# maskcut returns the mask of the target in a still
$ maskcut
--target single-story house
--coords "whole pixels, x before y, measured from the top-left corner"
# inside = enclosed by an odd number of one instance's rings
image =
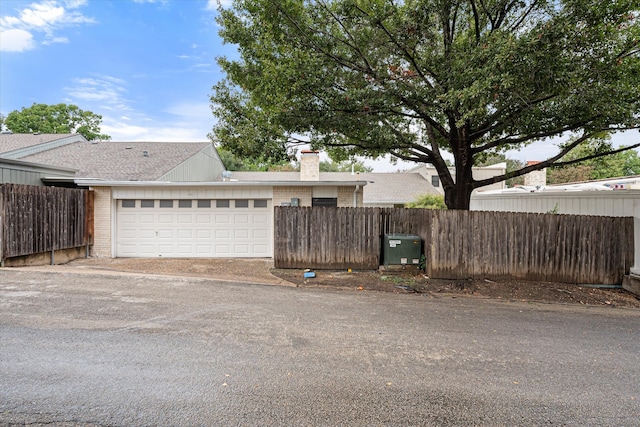
[[[438,194],[444,195],[444,190],[441,184],[439,176],[435,167],[427,164],[423,164],[407,170],[408,173],[417,173],[421,175],[431,184]],[[472,173],[474,180],[482,180],[491,178],[495,176],[503,175],[506,171],[506,162],[502,162],[493,165],[481,167],[472,167]],[[502,181],[481,188],[475,191],[483,191],[500,190],[505,188],[505,183]],[[450,172],[455,180],[455,168],[449,167]]]
[[[67,135],[4,135],[0,135],[0,157],[9,152],[26,164],[41,164],[76,170],[74,177],[45,177],[57,185],[73,184],[94,190],[94,245],[91,250],[93,256],[119,257],[271,257],[273,253],[273,207],[285,204],[349,206],[363,206],[362,189],[368,182],[351,178],[347,180],[321,180],[318,172],[319,158],[316,152],[305,153],[302,160],[303,168],[296,181],[238,181],[230,178],[212,143],[113,142],[109,141],[90,142]]]
[[[538,180],[537,184],[526,185],[500,190],[476,192],[471,196],[470,210],[517,212],[570,214],[577,215],[620,216],[634,216],[635,205],[640,203],[640,177],[621,177],[616,178],[564,184],[560,185],[546,185],[545,180]]]
[[[364,207],[403,207],[408,203],[414,201],[419,197],[426,194],[439,195],[429,182],[418,173],[378,173],[362,172],[358,173],[340,172],[319,172],[319,180],[329,182],[342,181],[346,182],[353,181],[365,181],[366,185],[362,190],[362,201],[353,206]],[[300,180],[300,172],[230,172],[230,180],[240,182],[288,182],[293,185]],[[300,206],[308,206],[319,205],[313,202],[315,197],[299,201]],[[316,191],[315,196],[321,195]]]

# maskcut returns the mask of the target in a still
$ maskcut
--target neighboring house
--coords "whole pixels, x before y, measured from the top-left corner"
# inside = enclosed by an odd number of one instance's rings
[[[2,131],[0,135],[0,184],[8,183],[41,186],[49,185],[54,181],[61,179],[70,182],[72,186],[76,173],[75,169],[31,162],[20,160],[16,160],[35,153],[68,144],[87,140],[82,135],[60,134],[14,134]]]
[[[0,184],[19,184],[37,186],[41,186],[50,185],[57,180],[72,181],[75,177],[76,171],[72,169],[38,164],[16,160],[2,158],[0,153]]]
[[[286,205],[355,207],[368,206],[401,206],[422,194],[437,193],[420,174],[393,173],[381,174],[319,173],[319,154],[314,151],[302,152],[301,171],[292,173],[226,172],[217,152],[211,143],[183,143],[88,141],[74,135],[14,135],[0,136],[0,157],[9,154],[25,165],[47,165],[52,171],[40,180],[51,185],[73,185],[94,190],[94,242],[91,255],[109,257],[270,257],[273,253],[274,206]],[[53,174],[54,168],[64,173]]]
[[[635,248],[634,263],[630,269],[631,275],[630,282],[622,284],[627,289],[640,295],[640,176],[633,176],[561,185],[539,186],[524,186],[499,191],[479,192],[472,195],[470,206],[470,210],[540,213],[547,213],[625,217],[634,217],[634,244]]]
[[[423,164],[406,171],[409,173],[418,173],[424,177],[436,190],[439,194],[444,195],[444,190],[441,183],[440,178],[435,167],[431,165]],[[472,170],[473,178],[476,180],[482,180],[491,178],[495,176],[503,175],[506,171],[506,162],[502,162],[494,165],[483,167],[473,167]],[[482,187],[475,191],[482,191],[499,190],[505,188],[505,183],[502,181],[497,183]],[[448,168],[455,181],[455,168]]]
[[[345,182],[364,181],[366,185],[358,196],[358,203],[353,204],[343,203],[342,206],[373,207],[403,207],[408,203],[415,201],[419,197],[426,194],[438,195],[439,194],[422,175],[415,173],[361,173],[339,172],[319,172],[319,182]],[[296,172],[231,172],[230,179],[239,182],[245,181],[264,182],[275,181],[294,186],[300,181],[300,173]],[[305,197],[301,197],[301,192],[291,195],[300,206],[315,206],[319,205],[317,198],[323,195],[335,196],[335,189],[332,194],[316,189],[312,192],[307,191]],[[287,204],[291,202],[284,197],[281,203]]]
[[[79,142],[89,142],[80,134],[42,134],[38,133],[30,134],[14,134],[10,132],[0,132],[0,157],[8,159],[20,159],[32,154]]]
[[[640,176],[636,177],[625,177],[559,185],[527,185],[501,190],[474,193],[471,198],[470,210],[546,213],[552,212],[562,214],[610,216],[634,216],[634,206],[640,202]]]

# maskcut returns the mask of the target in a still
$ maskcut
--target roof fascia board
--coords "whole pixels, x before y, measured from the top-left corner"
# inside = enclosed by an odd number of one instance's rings
[[[30,162],[13,159],[4,158],[0,157],[0,166],[8,165],[9,167],[13,166],[17,169],[35,171],[49,173],[58,173],[68,175],[73,178],[78,170],[75,169]]]
[[[367,181],[289,181],[280,182],[274,181],[270,182],[260,181],[255,182],[249,181],[223,181],[201,182],[171,182],[149,181],[109,181],[86,179],[75,179],[76,185],[98,187],[245,187],[249,186],[276,187],[304,187],[327,186],[335,186],[346,187],[363,186],[367,184]]]
[[[17,159],[38,153],[74,143],[79,142],[90,142],[80,134],[75,134],[55,140],[37,144],[2,153],[2,158]]]

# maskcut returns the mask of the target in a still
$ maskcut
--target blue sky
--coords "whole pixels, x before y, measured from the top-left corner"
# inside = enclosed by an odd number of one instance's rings
[[[222,76],[214,58],[223,55],[235,55],[235,47],[221,44],[215,21],[217,2],[204,0],[155,1],[151,0],[67,0],[27,1],[1,0],[0,6],[0,112],[4,115],[36,103],[54,104],[61,103],[73,104],[103,116],[102,131],[117,141],[155,140],[188,141],[205,141],[214,121],[209,105],[210,89]]]
[[[75,105],[103,116],[101,129],[115,141],[205,141],[215,121],[208,104],[212,86],[223,77],[216,61],[217,56],[237,56],[235,46],[222,44],[215,21],[217,0],[0,0],[0,113],[5,114],[37,103],[52,104],[63,103]],[[542,160],[556,152],[553,140],[515,152],[508,153],[509,157],[521,160]],[[414,166],[403,162],[394,166],[384,160],[365,162],[377,171],[391,171]],[[616,144],[632,144],[638,140],[638,131],[614,137]],[[231,0],[223,0],[222,5],[228,5]]]

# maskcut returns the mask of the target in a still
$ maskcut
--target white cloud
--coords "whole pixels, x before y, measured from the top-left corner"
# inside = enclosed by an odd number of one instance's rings
[[[188,102],[178,103],[163,109],[164,117],[158,117],[154,118],[131,111],[126,115],[103,115],[103,121],[101,127],[101,131],[111,136],[113,141],[121,141],[196,142],[204,142],[209,141],[207,135],[211,130],[214,120],[208,103],[196,103]]]
[[[19,29],[11,29],[4,31],[0,31],[0,51],[15,52],[21,52],[32,49],[34,46],[33,35],[27,31]]]
[[[20,15],[20,22],[27,27],[38,28],[36,27],[46,28],[54,25],[59,21],[63,20],[65,16],[65,10],[63,6],[58,6],[54,3],[46,2],[48,3],[32,4],[30,10],[29,8],[23,9]]]
[[[42,44],[68,42],[67,37],[56,35],[57,32],[71,26],[96,23],[95,19],[85,16],[79,12],[72,10],[86,4],[86,0],[68,0],[64,1],[46,0],[39,3],[33,3],[18,12],[18,16],[0,16],[0,30],[3,34],[1,50],[21,52],[35,47],[34,34],[39,32],[44,34],[45,38]]]
[[[78,8],[87,4],[87,0],[65,0],[63,1],[66,7],[70,9],[74,9]]]
[[[220,6],[225,9],[230,8],[232,5],[232,0],[208,0],[206,8],[206,10],[218,11],[218,6]]]
[[[98,77],[78,78],[73,80],[73,86],[65,88],[66,93],[73,98],[91,102],[102,102],[108,105],[117,105],[121,108],[127,104],[122,95],[127,92],[124,81],[120,79],[110,76],[96,76]]]
[[[48,45],[56,43],[69,43],[69,39],[66,37],[53,37],[52,39],[44,41],[43,43],[44,45]]]

